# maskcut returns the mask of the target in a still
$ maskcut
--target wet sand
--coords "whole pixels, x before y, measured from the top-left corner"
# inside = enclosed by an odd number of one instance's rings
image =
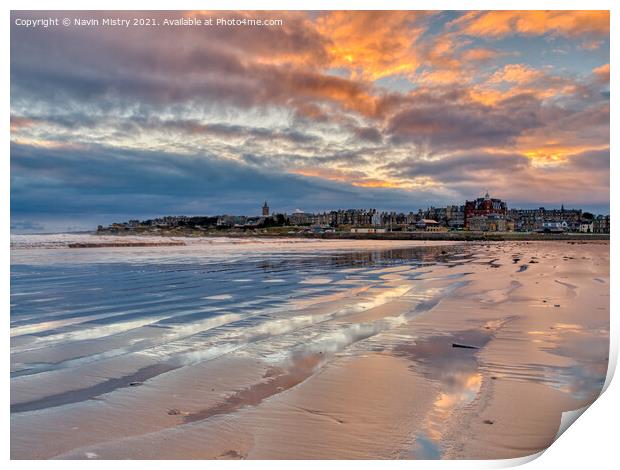
[[[161,315],[136,318],[113,334],[96,323],[85,330],[78,323],[83,311],[61,319],[55,314],[51,331],[38,324],[16,319],[12,347],[11,458],[316,459],[443,459],[510,458],[533,454],[549,446],[557,431],[562,413],[592,403],[601,389],[607,370],[609,338],[609,243],[505,242],[429,247],[426,255],[393,253],[388,262],[376,262],[361,256],[323,260],[294,283],[274,257],[259,262],[265,277],[251,299],[227,288],[232,280],[196,299],[173,320],[163,304]],[[234,273],[238,286],[257,284],[257,279],[249,267]],[[224,305],[215,318],[193,313],[206,302]],[[306,270],[309,262],[301,259],[291,273]],[[267,308],[250,302],[264,296],[270,302]],[[55,359],[42,362],[41,353]]]

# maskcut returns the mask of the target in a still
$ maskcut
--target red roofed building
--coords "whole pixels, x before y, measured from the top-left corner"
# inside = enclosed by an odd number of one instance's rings
[[[468,221],[473,217],[496,216],[506,217],[507,211],[507,206],[506,202],[499,199],[490,198],[488,191],[484,197],[478,198],[472,201],[466,201],[465,205],[464,220],[465,228],[469,227]]]

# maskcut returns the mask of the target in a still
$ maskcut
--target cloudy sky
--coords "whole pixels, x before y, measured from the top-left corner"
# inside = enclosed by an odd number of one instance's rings
[[[607,12],[562,11],[558,12],[283,12],[49,13],[12,12],[11,49],[11,208],[13,231],[88,229],[117,220],[175,214],[257,213],[265,198],[276,211],[310,211],[358,207],[405,211],[463,201],[488,192],[508,201],[510,207],[573,206],[606,213],[609,209],[609,16]],[[281,27],[75,27],[27,28],[15,26],[15,19],[48,17],[150,17],[160,21],[178,17],[282,19]]]

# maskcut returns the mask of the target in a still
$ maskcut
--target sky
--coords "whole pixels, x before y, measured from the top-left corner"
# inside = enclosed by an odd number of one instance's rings
[[[408,212],[433,205],[462,204],[487,192],[508,202],[509,207],[578,207],[598,213],[609,213],[609,12],[603,11],[195,12],[11,12],[11,227],[13,232],[86,230],[115,221],[169,215],[258,214],[265,199],[275,212],[319,211],[343,208],[370,208]],[[16,25],[16,20],[44,18],[134,18],[152,18],[160,27],[69,27],[28,28]],[[182,17],[280,19],[281,26],[163,26],[164,20]]]

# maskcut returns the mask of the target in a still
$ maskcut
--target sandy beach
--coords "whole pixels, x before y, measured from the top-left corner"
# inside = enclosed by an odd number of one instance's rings
[[[606,377],[609,341],[609,243],[604,241],[463,243],[354,240],[243,240],[206,240],[163,246],[67,248],[67,243],[85,243],[67,236],[61,240],[17,239],[12,247],[11,324],[11,456],[15,459],[497,459],[531,455],[550,445],[559,427],[562,412],[577,409],[595,400]]]

